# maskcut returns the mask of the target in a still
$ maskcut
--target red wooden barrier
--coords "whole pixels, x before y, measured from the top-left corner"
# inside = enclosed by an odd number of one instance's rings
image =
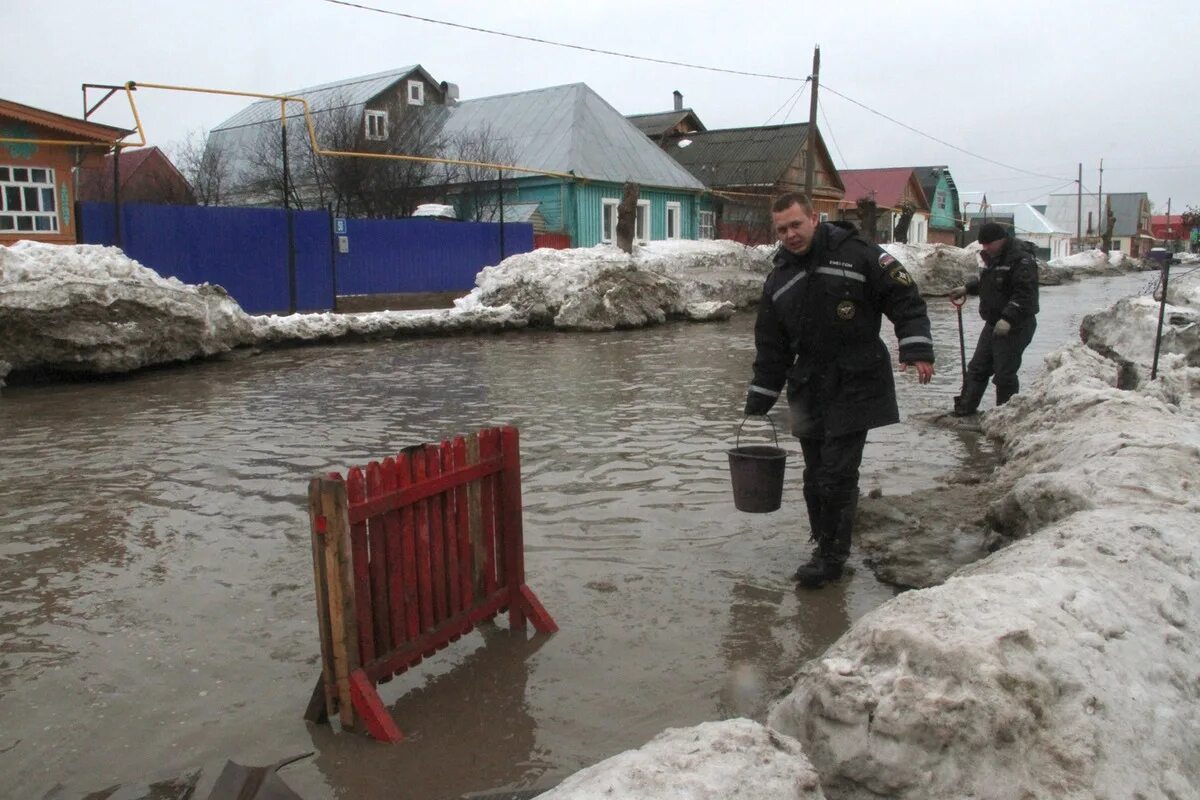
[[[555,233],[534,233],[533,238],[534,248],[570,249],[572,246],[572,239],[569,234]]]
[[[336,473],[310,481],[309,504],[323,670],[305,716],[318,723],[338,714],[343,728],[355,728],[358,720],[374,738],[395,742],[403,737],[374,688],[450,644],[478,624],[507,610],[511,628],[524,628],[527,618],[541,634],[557,632],[557,625],[525,583],[518,431],[515,427],[489,428],[451,441],[408,448],[396,456],[350,469],[344,479]]]

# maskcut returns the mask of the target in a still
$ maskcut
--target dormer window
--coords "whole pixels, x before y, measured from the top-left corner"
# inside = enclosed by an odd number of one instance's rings
[[[424,91],[425,87],[423,82],[418,80],[409,80],[407,83],[407,96],[409,105],[415,105],[419,106],[424,104]]]
[[[365,113],[365,135],[368,140],[387,140],[387,118],[388,116],[386,111],[368,110]]]

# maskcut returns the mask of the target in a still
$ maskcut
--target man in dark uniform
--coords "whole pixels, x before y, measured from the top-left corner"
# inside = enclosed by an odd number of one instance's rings
[[[980,296],[979,313],[985,323],[966,371],[960,395],[954,398],[954,416],[967,416],[976,413],[991,376],[996,389],[996,405],[1002,405],[1019,390],[1018,372],[1024,351],[1033,338],[1038,310],[1038,276],[1036,259],[1023,243],[1009,237],[1005,227],[990,221],[982,226],[978,236],[984,268],[978,277],[968,280],[966,285],[952,289],[949,296],[955,301],[969,294]]]
[[[766,415],[786,385],[793,434],[799,438],[805,462],[803,489],[814,547],[811,559],[797,570],[793,578],[811,589],[840,578],[849,552],[858,495],[859,470],[868,429],[899,422],[890,352],[879,336],[882,314],[893,322],[903,370],[915,366],[920,384],[928,383],[934,373],[934,353],[926,307],[911,276],[897,260],[861,236],[851,223],[819,223],[808,197],[793,192],[779,197],[772,206],[772,224],[781,245],[764,285],[755,330],[756,356],[744,414]]]

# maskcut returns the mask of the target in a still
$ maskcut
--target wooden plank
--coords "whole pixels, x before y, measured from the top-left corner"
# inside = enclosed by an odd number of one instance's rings
[[[503,553],[503,582],[516,600],[520,598],[520,588],[524,583],[522,500],[518,433],[515,427],[507,426],[499,430],[500,448],[504,469],[499,475],[499,504],[497,525],[499,550]],[[509,609],[510,629],[523,630],[525,626],[525,611],[522,602],[513,602]]]
[[[411,506],[406,506],[400,510],[402,551],[403,561],[402,568],[405,609],[405,623],[406,639],[413,640],[421,633],[420,616],[419,589],[417,579],[417,562],[415,512]],[[411,452],[403,452],[397,460],[397,477],[399,486],[403,487],[412,484],[412,473]]]
[[[390,629],[390,605],[388,597],[388,580],[389,566],[386,550],[386,536],[382,516],[376,516],[367,521],[367,537],[369,556],[369,570],[371,590],[374,639],[374,647],[378,653],[386,653],[391,649],[392,643]],[[383,491],[383,479],[381,465],[376,461],[370,461],[367,466],[366,475],[366,498],[378,497]]]
[[[374,685],[362,669],[353,672],[350,681],[351,699],[369,735],[380,741],[392,743],[403,740],[403,736],[380,699]]]
[[[433,496],[427,502],[429,522],[431,561],[431,585],[434,607],[434,624],[440,624],[448,615],[448,608],[446,590],[446,571],[445,542],[443,524],[443,504],[440,496]],[[425,445],[425,461],[427,480],[436,480],[441,474],[440,452],[436,446]]]
[[[477,603],[485,597],[484,582],[484,572],[486,568],[486,553],[483,540],[482,489],[481,480],[468,483],[468,514],[469,536],[472,554],[472,580],[471,603]],[[480,444],[478,432],[472,432],[466,439],[467,466],[479,463],[480,458]]]
[[[482,538],[484,549],[484,596],[490,596],[495,592],[498,585],[498,570],[496,546],[496,481],[494,476],[487,476],[481,480],[481,490]],[[496,429],[485,429],[480,432],[480,458],[487,460],[494,458],[498,455],[498,440]]]
[[[420,500],[442,493],[450,488],[459,486],[487,475],[499,472],[503,468],[499,458],[457,470],[451,474],[445,474],[434,480],[427,479],[424,483],[400,489],[376,499],[368,499],[352,508],[350,519],[352,523],[363,521],[382,514],[389,510],[413,504]]]
[[[343,728],[353,728],[355,716],[350,694],[349,675],[361,664],[355,607],[355,586],[351,557],[350,530],[346,489],[339,476],[320,480],[321,511],[326,521],[324,556],[327,587],[330,601],[328,606],[335,675],[338,691],[338,711]]]
[[[473,601],[473,585],[471,531],[469,512],[468,486],[461,486],[455,491],[457,529],[456,529],[459,558],[459,579],[461,604],[464,609],[470,607]],[[452,454],[456,469],[465,467],[467,460],[467,442],[461,435],[452,441]]]
[[[431,565],[431,558],[428,501],[422,500],[415,505],[415,517],[417,552],[417,581],[419,589],[421,632],[425,633],[431,630],[434,624],[434,616]],[[424,448],[412,450],[410,456],[413,467],[413,481],[417,484],[423,483],[427,476]]]
[[[454,615],[462,610],[459,559],[459,548],[456,519],[457,511],[456,488],[448,488],[442,496],[442,525],[444,534],[446,561],[446,579],[449,614]],[[449,441],[443,441],[439,448],[439,452],[443,474],[454,471],[453,452]]]
[[[360,647],[360,658],[362,663],[366,663],[374,659],[375,655],[368,548],[365,522],[357,522],[350,525],[350,553],[353,569],[356,616]],[[346,480],[346,495],[351,508],[365,499],[365,480],[361,469],[356,466],[349,470]]]
[[[321,478],[313,478],[309,483],[308,502],[314,575],[314,586],[319,630],[322,674],[319,684],[323,706],[317,709],[315,699],[306,712],[305,718],[315,722],[322,722],[337,713],[337,688],[334,665],[333,648],[329,617],[329,605],[330,601],[325,566],[325,537],[327,524],[321,504]]]
[[[388,569],[387,581],[388,589],[388,615],[393,647],[407,639],[405,615],[404,580],[403,572],[404,558],[401,528],[400,511],[394,508],[384,513],[383,519]],[[381,489],[384,495],[393,491],[398,487],[397,462],[390,456],[382,462],[382,478]]]

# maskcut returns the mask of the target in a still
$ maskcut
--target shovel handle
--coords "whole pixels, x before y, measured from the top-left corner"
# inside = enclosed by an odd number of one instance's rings
[[[957,309],[961,309],[964,305],[966,301],[966,296],[956,299],[952,297],[948,298],[951,304],[955,306]]]
[[[738,427],[735,442],[735,447],[740,447],[740,434],[742,429],[750,417],[747,415]],[[768,415],[762,415],[771,425],[775,443],[775,447],[778,448],[778,440],[777,431],[774,423]]]

